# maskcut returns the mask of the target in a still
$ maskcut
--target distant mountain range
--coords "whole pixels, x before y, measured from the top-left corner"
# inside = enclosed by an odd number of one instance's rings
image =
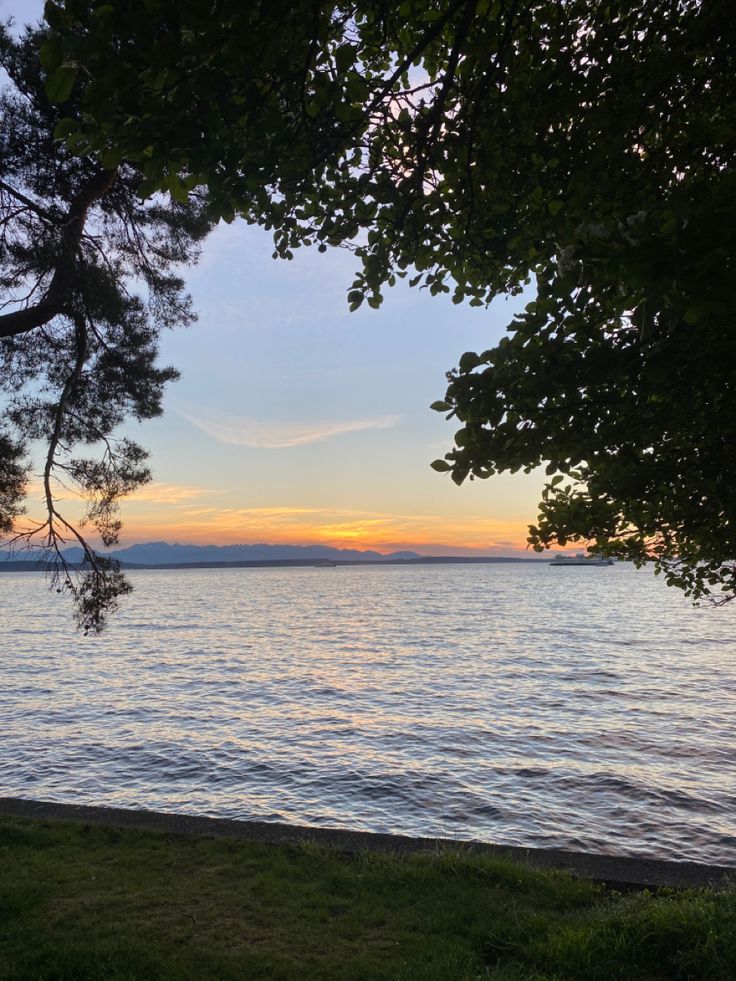
[[[373,562],[411,560],[421,558],[417,553],[410,551],[400,551],[385,555],[372,550],[340,549],[321,545],[305,546],[257,544],[247,545],[204,546],[173,544],[162,542],[148,542],[106,553],[126,565],[140,565],[145,566],[213,563],[334,561],[339,562]],[[38,561],[38,552],[14,553],[0,552],[0,561]],[[81,548],[69,548],[62,553],[70,563],[82,562],[83,554]]]
[[[107,553],[109,557],[117,559],[124,567],[133,568],[244,566],[261,566],[268,565],[295,566],[317,564],[407,563],[412,564],[470,564],[540,562],[549,561],[548,557],[513,556],[429,556],[410,551],[401,551],[385,554],[372,550],[343,549],[318,545],[303,546],[258,544],[252,545],[187,545],[162,542],[148,542]],[[27,571],[46,568],[41,551],[34,550],[30,552],[16,552],[0,551],[0,572]],[[82,562],[83,554],[81,548],[67,548],[63,554],[71,566]]]

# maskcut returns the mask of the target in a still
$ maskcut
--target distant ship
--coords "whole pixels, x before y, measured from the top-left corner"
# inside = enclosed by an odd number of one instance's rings
[[[581,566],[609,566],[614,564],[613,559],[580,553],[573,556],[569,556],[558,554],[549,564],[554,567]]]

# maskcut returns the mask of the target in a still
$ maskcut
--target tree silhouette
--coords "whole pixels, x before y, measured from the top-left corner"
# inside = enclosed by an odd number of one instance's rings
[[[160,414],[163,386],[178,375],[175,369],[156,365],[158,337],[161,329],[191,323],[195,317],[174,266],[196,260],[198,244],[210,227],[202,200],[194,193],[186,203],[139,199],[140,169],[126,162],[109,169],[90,156],[71,154],[53,136],[61,114],[48,100],[38,54],[44,35],[36,30],[15,41],[5,31],[0,37],[1,60],[10,81],[0,96],[0,280],[4,311],[0,316],[0,383],[6,400],[0,440],[0,527],[13,545],[36,544],[44,550],[55,587],[74,596],[78,621],[83,630],[100,631],[118,596],[131,588],[115,563],[98,554],[60,506],[59,493],[72,488],[87,500],[85,518],[106,546],[119,541],[119,500],[150,479],[145,450],[130,439],[114,437],[115,429],[127,418],[146,419]],[[40,522],[22,521],[22,503],[30,472],[24,451],[34,442],[43,445],[41,476],[45,515]],[[68,543],[81,546],[84,557],[82,570],[72,570],[63,553]],[[75,101],[67,101],[65,111],[77,109]]]

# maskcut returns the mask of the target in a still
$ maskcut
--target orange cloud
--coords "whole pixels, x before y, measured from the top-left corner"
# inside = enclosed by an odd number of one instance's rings
[[[408,514],[345,508],[287,506],[237,508],[216,506],[211,503],[213,491],[193,486],[151,483],[123,502],[123,544],[152,539],[205,544],[238,544],[261,543],[306,545],[321,544],[337,547],[368,549],[384,552],[408,549],[430,554],[497,554],[526,549],[527,524],[522,520],[496,519],[471,514],[461,516],[433,513]],[[59,487],[65,513],[72,520],[80,520],[84,501]],[[42,486],[34,484],[29,517],[33,518],[35,500],[41,495]]]
[[[123,499],[125,503],[180,504],[208,495],[216,495],[217,491],[208,488],[152,482],[141,487],[132,494]],[[85,500],[74,486],[66,485],[61,479],[54,477],[52,481],[53,492],[55,499],[64,501]],[[45,493],[43,482],[39,480],[33,480],[27,486],[26,497],[32,501],[44,497]]]
[[[431,554],[502,554],[526,549],[527,522],[519,517],[498,519],[476,514],[413,513],[371,511],[358,508],[287,506],[233,507],[217,506],[216,499],[226,500],[226,493],[197,486],[154,482],[144,487],[123,501],[123,544],[149,540],[162,540],[206,544],[241,544],[264,543],[305,545],[316,544],[390,552],[405,549]],[[55,489],[65,514],[71,521],[79,521],[85,503],[70,490],[60,486]],[[42,484],[34,481],[29,496],[29,520],[41,514]]]
[[[125,500],[129,503],[179,504],[191,501],[217,492],[210,489],[153,482],[142,487]]]
[[[125,527],[125,541],[155,539],[196,543],[229,544],[267,543],[318,544],[376,550],[382,552],[409,549],[435,554],[508,552],[526,548],[527,526],[523,522],[491,519],[475,516],[452,517],[439,514],[411,515],[340,509],[295,507],[211,508],[180,509],[165,517],[153,513],[131,515]]]

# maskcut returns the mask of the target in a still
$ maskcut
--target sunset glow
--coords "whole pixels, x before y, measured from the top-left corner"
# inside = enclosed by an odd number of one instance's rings
[[[471,309],[400,286],[389,291],[381,309],[348,313],[344,293],[353,271],[353,259],[342,251],[299,253],[293,262],[273,262],[269,233],[236,224],[219,227],[207,241],[201,263],[186,274],[200,322],[194,329],[165,334],[160,362],[179,367],[182,379],[167,391],[163,417],[121,431],[150,450],[153,481],[122,502],[120,547],[153,540],[191,544],[316,544],[385,552],[404,550],[437,555],[530,555],[526,548],[527,526],[535,521],[544,473],[499,476],[458,486],[429,465],[452,448],[457,423],[428,408],[444,392],[446,372],[465,350],[482,350],[497,338],[521,301],[495,303],[490,310]],[[84,506],[60,483],[54,492],[69,518],[79,519]],[[43,490],[37,478],[28,492],[28,518],[41,516]]]
[[[123,544],[156,540],[185,543],[222,545],[264,543],[306,545],[319,544],[342,548],[368,549],[386,553],[408,549],[423,554],[509,554],[526,548],[526,525],[520,521],[484,518],[474,515],[450,517],[440,514],[408,514],[362,511],[357,509],[287,506],[240,508],[217,506],[214,502],[223,495],[201,488],[151,484],[138,492],[123,505],[126,519]],[[62,497],[68,514],[81,515],[84,502],[67,493]],[[35,508],[30,507],[29,518],[33,521]],[[41,491],[34,486],[31,500]]]

